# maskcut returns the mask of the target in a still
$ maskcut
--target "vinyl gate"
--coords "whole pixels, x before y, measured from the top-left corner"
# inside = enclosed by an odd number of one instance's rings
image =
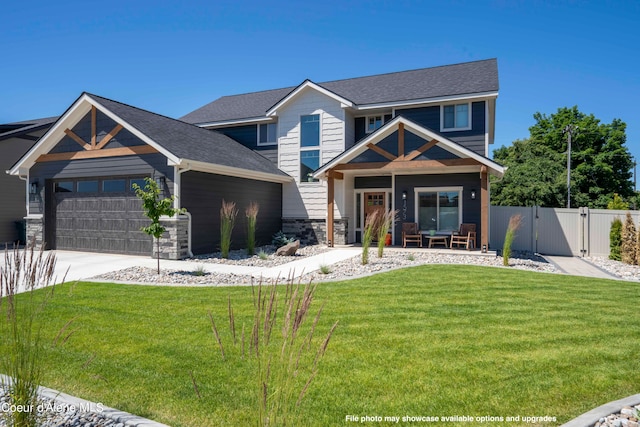
[[[611,223],[616,216],[624,220],[627,211],[591,209],[587,208],[569,209],[565,208],[515,207],[491,206],[490,215],[490,247],[497,250],[502,247],[509,219],[512,215],[519,214],[523,216],[523,221],[512,246],[513,250],[521,250],[550,255],[579,256],[609,256],[609,235]],[[640,211],[630,211],[637,227],[640,220]]]

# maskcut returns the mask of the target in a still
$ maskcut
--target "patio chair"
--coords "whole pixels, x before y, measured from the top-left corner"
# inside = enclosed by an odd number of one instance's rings
[[[406,247],[407,243],[417,243],[422,248],[422,235],[418,232],[418,223],[402,223],[402,235],[403,247]]]
[[[476,224],[462,223],[458,231],[452,233],[450,244],[450,248],[453,249],[454,243],[458,248],[463,244],[468,251],[471,247],[476,248]]]

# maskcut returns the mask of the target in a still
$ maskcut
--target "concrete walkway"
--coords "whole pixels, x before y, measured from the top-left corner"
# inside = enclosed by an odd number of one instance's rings
[[[562,272],[566,274],[578,276],[619,280],[619,278],[578,257],[556,256],[552,256],[544,255],[543,257],[553,264]]]

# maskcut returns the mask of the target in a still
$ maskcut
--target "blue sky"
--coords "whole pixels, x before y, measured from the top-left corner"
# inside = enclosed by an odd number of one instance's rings
[[[219,97],[225,95],[297,85],[307,78],[317,82],[498,57],[500,79],[495,148],[528,136],[535,112],[551,114],[560,107],[577,105],[585,113],[592,113],[605,123],[619,117],[627,123],[627,146],[640,162],[640,30],[640,2],[630,1],[378,1],[326,1],[318,2],[256,1],[180,1],[148,0],[96,2],[89,0],[7,2],[3,7],[0,46],[3,56],[0,68],[0,123],[62,114],[83,90],[169,116],[179,117]]]

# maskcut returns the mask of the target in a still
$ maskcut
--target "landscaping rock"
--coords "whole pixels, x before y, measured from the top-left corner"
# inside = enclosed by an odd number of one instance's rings
[[[297,240],[293,242],[285,245],[277,249],[276,254],[278,256],[293,256],[300,247],[300,242],[301,241]]]

